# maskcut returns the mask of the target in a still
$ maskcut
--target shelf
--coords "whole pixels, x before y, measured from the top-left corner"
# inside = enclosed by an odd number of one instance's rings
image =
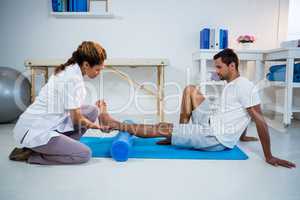
[[[51,10],[50,15],[51,15],[57,18],[108,18],[116,18],[116,17],[112,12],[112,7],[111,0],[88,0],[87,8],[87,12],[66,11],[66,9],[69,10],[68,5],[67,5],[65,0],[62,1],[63,5],[63,12],[60,11],[58,12]],[[53,0],[49,0],[49,4],[52,7]],[[74,7],[79,6],[75,2]],[[86,8],[82,8],[83,11]]]
[[[236,52],[239,58],[239,60],[244,61],[250,61],[263,60],[263,55],[264,51],[262,50],[237,50]],[[222,50],[223,49],[200,49],[192,54],[192,58],[194,61],[206,59],[207,60],[213,60],[213,56]]]
[[[281,87],[286,87],[286,83],[281,81],[271,81],[265,80],[266,84],[268,84],[268,86]],[[300,88],[300,83],[294,83],[296,82],[292,83],[292,87],[295,88]]]
[[[59,18],[115,18],[115,15],[111,13],[100,13],[84,12],[51,12],[51,15],[56,17]]]
[[[168,65],[169,65],[169,60],[165,58],[109,58],[105,60],[105,66],[122,67],[150,67],[157,66],[159,65],[164,67]],[[68,59],[66,58],[64,59],[29,59],[25,60],[25,63],[24,63],[26,67],[31,67],[33,66],[38,67],[36,66],[43,67],[55,67],[63,63]]]
[[[264,55],[264,60],[267,61],[285,61],[289,58],[291,58],[296,59],[293,61],[299,61],[300,59],[300,48],[281,48],[277,49],[274,49],[266,51]]]
[[[223,86],[227,83],[224,81],[209,81],[205,82],[199,82],[200,85],[208,85],[215,86],[213,85],[219,86]]]
[[[283,106],[281,106],[277,105],[277,106],[271,103],[267,103],[269,104],[265,104],[263,105],[264,109],[274,111],[280,113],[284,113],[284,109]],[[300,112],[300,106],[292,106],[292,112]]]

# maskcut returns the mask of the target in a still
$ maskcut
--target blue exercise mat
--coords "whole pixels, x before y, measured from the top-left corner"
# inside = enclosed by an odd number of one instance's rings
[[[241,150],[237,146],[232,149],[227,149],[223,151],[213,152],[197,150],[182,148],[174,146],[168,145],[157,145],[156,142],[164,138],[151,138],[147,139],[141,138],[134,138],[134,144],[129,154],[129,158],[159,159],[196,159],[219,160],[245,160],[249,157]],[[91,148],[92,152],[92,157],[98,157],[111,158],[111,145],[113,141],[114,137],[105,138],[95,137],[83,137],[79,140]]]

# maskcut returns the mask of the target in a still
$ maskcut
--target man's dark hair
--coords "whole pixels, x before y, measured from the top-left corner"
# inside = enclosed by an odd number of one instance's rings
[[[234,64],[235,62],[236,70],[238,70],[239,60],[237,54],[231,49],[227,48],[219,52],[215,55],[214,55],[213,59],[215,60],[219,58],[221,58],[222,62],[226,64],[227,65],[231,64],[233,62]]]

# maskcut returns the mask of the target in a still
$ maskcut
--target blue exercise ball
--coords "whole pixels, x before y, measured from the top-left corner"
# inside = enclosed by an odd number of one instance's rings
[[[30,104],[31,90],[30,91],[31,86],[29,80],[23,75],[18,71],[14,69],[6,67],[0,67],[0,123],[6,123],[14,121]]]

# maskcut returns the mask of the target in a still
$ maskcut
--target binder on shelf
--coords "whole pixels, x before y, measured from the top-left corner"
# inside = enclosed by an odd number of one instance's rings
[[[63,0],[52,0],[52,8],[53,12],[64,12],[65,10],[65,1]]]
[[[63,0],[63,12],[67,12],[68,10],[68,0]]]
[[[220,42],[219,47],[220,49],[224,49],[228,47],[228,30],[224,29],[220,29],[220,35],[219,40]]]
[[[68,0],[68,12],[73,12],[73,6],[74,0]]]
[[[89,11],[88,6],[88,0],[76,0],[77,4],[76,10],[79,12],[88,12]]]
[[[200,49],[224,49],[228,47],[228,30],[224,29],[212,28],[213,29],[207,28],[205,28],[200,31]]]
[[[205,28],[201,30],[200,33],[200,48],[203,49],[209,49],[209,41],[210,29],[206,28]]]
[[[68,7],[68,11],[71,12],[88,12],[89,10],[89,0],[69,0]]]
[[[219,48],[221,49],[225,49],[223,48],[223,44],[224,34],[223,29],[220,29],[219,32]]]
[[[77,12],[77,1],[75,0],[73,0],[72,4],[73,6],[72,10],[73,8],[73,12]]]

